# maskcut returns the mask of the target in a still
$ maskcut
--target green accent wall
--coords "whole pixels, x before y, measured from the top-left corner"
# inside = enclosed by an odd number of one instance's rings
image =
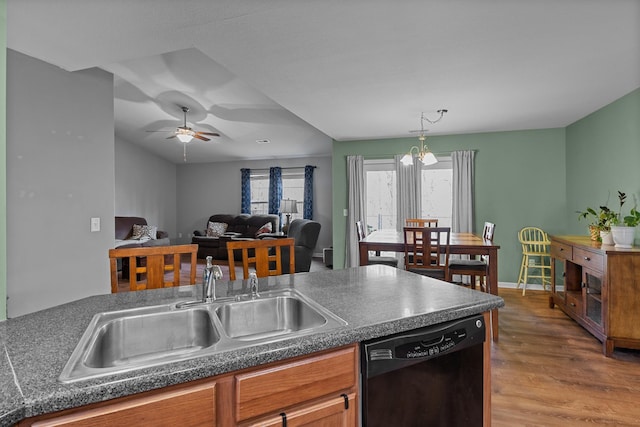
[[[427,144],[434,153],[447,153],[458,150],[476,150],[475,171],[475,205],[474,232],[480,232],[486,220],[496,223],[495,240],[501,247],[499,254],[499,281],[516,282],[521,260],[521,248],[517,239],[517,233],[523,226],[538,226],[550,233],[560,233],[566,229],[565,174],[565,128],[552,129],[438,136],[428,137]],[[342,211],[347,208],[347,184],[346,155],[361,154],[368,158],[391,157],[395,154],[407,152],[414,145],[418,143],[417,138],[402,138],[381,140],[333,141],[333,219],[334,269],[344,266],[345,252],[346,219]]]
[[[6,319],[6,297],[7,293],[6,272],[7,268],[6,237],[6,215],[7,211],[6,206],[6,30],[7,26],[6,13],[6,0],[0,0],[0,103],[0,208],[0,320]]]
[[[633,205],[634,194],[640,207],[640,89],[638,89],[604,107],[567,127],[566,133],[567,159],[566,168],[567,172],[568,234],[587,234],[585,221],[578,222],[575,211],[584,209],[589,206],[595,208],[604,204],[617,211],[618,207],[617,190],[625,192],[629,196],[622,212],[627,212]],[[639,234],[637,230],[635,245],[640,245]]]

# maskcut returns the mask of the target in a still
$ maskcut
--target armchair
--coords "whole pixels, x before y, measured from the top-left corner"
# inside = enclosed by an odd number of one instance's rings
[[[288,231],[287,236],[295,240],[294,246],[295,268],[295,272],[308,272],[310,269],[312,257],[318,238],[321,227],[320,223],[311,220],[303,219],[295,219],[290,224]],[[283,274],[289,274],[289,247],[282,247],[282,266]]]

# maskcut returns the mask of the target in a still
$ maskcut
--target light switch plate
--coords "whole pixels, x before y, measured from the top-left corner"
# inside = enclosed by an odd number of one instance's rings
[[[91,218],[91,227],[90,225],[91,232],[96,232],[100,231],[100,218],[98,217],[93,217],[95,218]]]

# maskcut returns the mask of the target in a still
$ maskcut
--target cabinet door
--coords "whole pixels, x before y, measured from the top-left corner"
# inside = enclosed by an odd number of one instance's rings
[[[249,427],[282,427],[285,423],[285,418],[287,427],[357,427],[357,402],[355,392],[348,395],[343,395],[335,397],[310,405],[298,408],[293,408],[290,410],[262,421],[243,425]]]
[[[602,273],[585,268],[583,270],[583,294],[584,314],[585,318],[592,322],[596,326],[603,328],[603,319],[602,288],[603,282]]]

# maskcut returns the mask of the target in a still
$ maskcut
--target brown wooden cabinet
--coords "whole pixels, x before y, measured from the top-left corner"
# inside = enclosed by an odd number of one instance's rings
[[[640,248],[620,249],[610,246],[603,246],[585,236],[551,236],[552,291],[550,298],[550,307],[558,306],[567,314],[602,342],[604,355],[610,356],[615,347],[640,349]]]
[[[143,393],[33,418],[22,421],[19,426],[58,427],[110,426],[116,425],[159,426],[283,426],[286,418],[286,426],[354,427],[358,425],[358,382],[359,368],[358,344],[347,346],[221,375],[216,377]]]

